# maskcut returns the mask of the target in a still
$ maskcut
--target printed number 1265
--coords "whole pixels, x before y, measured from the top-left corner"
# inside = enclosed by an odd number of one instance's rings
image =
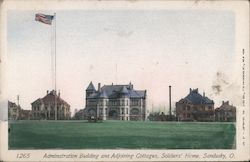
[[[18,153],[16,157],[20,159],[21,158],[29,158],[30,157],[30,153],[19,153],[19,155]]]

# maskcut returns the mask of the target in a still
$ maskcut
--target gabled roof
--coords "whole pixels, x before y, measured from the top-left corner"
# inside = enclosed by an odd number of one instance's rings
[[[124,96],[124,95],[131,98],[145,98],[146,96],[146,91],[142,91],[135,90],[133,89],[131,84],[127,85],[105,85],[101,88],[99,92],[94,93],[87,98],[118,98]]]
[[[214,104],[213,100],[212,100],[207,97],[203,97],[205,103],[212,104]]]
[[[115,93],[122,91],[123,87],[127,85],[104,85],[101,89],[101,90],[105,90],[105,91],[107,94],[109,96]],[[126,88],[128,88],[127,86]]]
[[[70,106],[70,105],[56,94],[54,90],[52,90],[52,91],[42,98],[39,98],[30,104],[39,103],[43,103],[47,104],[45,103],[55,104],[55,98],[58,104],[64,104],[68,106]]]
[[[108,98],[107,94],[106,94],[105,90],[104,90],[100,92],[99,98]]]
[[[21,106],[16,104],[15,102],[8,101],[8,109],[14,108],[17,109],[21,110]]]
[[[146,96],[146,91],[144,90],[135,90],[137,91],[133,90],[131,91],[130,92],[130,97],[133,98],[145,98]]]
[[[226,111],[230,110],[234,110],[235,112],[236,108],[236,107],[232,105],[229,104],[229,101],[224,102],[224,100],[222,104],[220,107],[216,108],[218,110],[226,110]]]
[[[92,82],[93,81],[91,81],[86,90],[87,91],[96,91],[96,90]]]
[[[126,86],[123,86],[120,92],[122,94],[129,94],[128,89],[127,90]]]
[[[213,100],[212,100],[205,96],[202,96],[202,95],[198,93],[198,89],[193,89],[195,90],[190,90],[190,93],[183,99],[186,100],[190,103],[195,104],[214,104]]]
[[[43,102],[41,98],[38,98],[38,99],[31,103],[32,104],[38,103],[42,103]]]
[[[8,101],[8,106],[11,107],[17,107],[16,103],[14,102]]]

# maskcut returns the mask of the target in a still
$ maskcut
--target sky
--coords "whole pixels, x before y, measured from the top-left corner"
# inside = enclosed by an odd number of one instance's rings
[[[219,106],[224,99],[235,105],[240,104],[240,86],[237,76],[234,75],[236,67],[235,62],[236,57],[235,50],[235,19],[234,12],[210,10],[66,10],[56,11],[57,71],[57,88],[61,93],[61,97],[71,105],[71,113],[76,109],[82,109],[85,105],[85,91],[91,80],[96,87],[99,82],[103,85],[116,84],[127,84],[132,83],[137,90],[147,90],[148,98],[148,107],[150,111],[168,110],[168,87],[172,85],[172,105],[188,94],[190,88],[198,88],[200,93],[204,92],[207,96],[215,101],[215,106]],[[51,40],[52,26],[40,23],[34,20],[36,13],[54,14],[54,11],[37,11],[29,10],[25,11],[11,10],[7,14],[7,79],[8,99],[16,102],[16,96],[20,95],[20,105],[25,109],[31,109],[31,103],[37,99],[45,96],[47,90],[52,90]]]

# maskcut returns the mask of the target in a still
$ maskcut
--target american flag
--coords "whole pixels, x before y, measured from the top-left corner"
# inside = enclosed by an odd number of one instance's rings
[[[35,15],[35,20],[38,21],[39,21],[46,24],[51,25],[52,23],[53,18],[54,20],[54,16],[50,15],[47,15],[39,13]]]

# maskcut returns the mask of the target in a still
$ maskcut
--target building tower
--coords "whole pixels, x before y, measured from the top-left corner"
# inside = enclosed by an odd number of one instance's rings
[[[86,99],[88,97],[96,92],[96,90],[92,82],[93,81],[91,81],[86,90]]]

